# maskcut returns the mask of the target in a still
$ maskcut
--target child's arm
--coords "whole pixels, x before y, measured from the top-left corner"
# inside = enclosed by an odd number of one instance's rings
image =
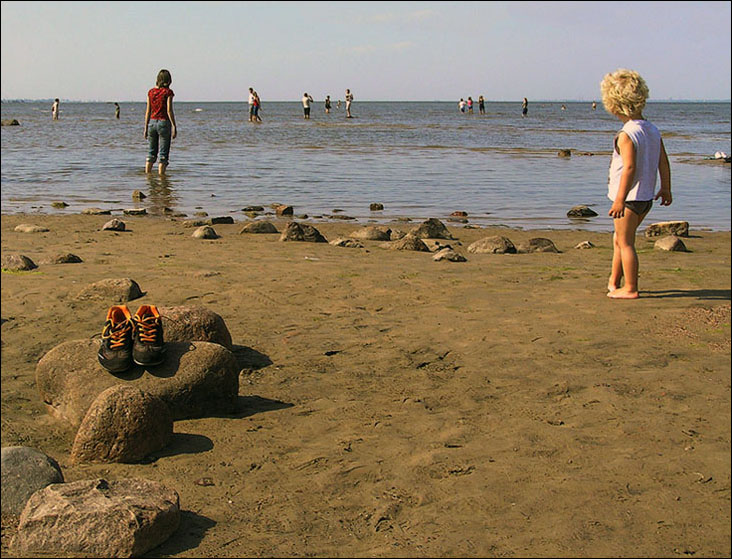
[[[144,138],[147,139],[148,135],[148,126],[151,112],[149,95],[148,94],[147,101],[146,110],[144,120]]]
[[[617,194],[608,215],[615,218],[623,217],[625,208],[625,201],[633,183],[635,172],[636,151],[635,146],[629,136],[623,132],[620,132],[617,137],[616,143],[623,162],[623,170],[621,176]]]
[[[659,164],[658,168],[661,181],[661,186],[659,191],[655,196],[654,200],[661,198],[661,206],[667,206],[672,203],[671,184],[671,177],[669,160],[662,139],[661,141],[661,151],[659,159]]]
[[[177,128],[174,115],[173,108],[173,100],[171,95],[167,99],[167,108],[168,116],[171,122],[172,126],[172,138],[176,138],[177,134]]]

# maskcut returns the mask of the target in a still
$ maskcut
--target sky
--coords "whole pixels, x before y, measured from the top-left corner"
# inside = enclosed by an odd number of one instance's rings
[[[349,87],[357,100],[431,101],[483,96],[490,101],[511,101],[517,99],[599,101],[599,83],[605,74],[621,67],[639,71],[650,87],[650,100],[729,100],[731,96],[731,2],[314,2],[43,2],[1,1],[1,99],[60,99],[86,101],[144,101],[161,68],[171,71],[177,101],[246,101],[249,86],[256,88],[263,101],[297,101],[307,91],[317,100],[342,98]]]

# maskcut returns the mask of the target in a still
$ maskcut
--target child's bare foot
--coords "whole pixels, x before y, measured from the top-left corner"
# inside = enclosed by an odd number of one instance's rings
[[[609,283],[607,287],[607,291],[610,292],[612,292],[618,289],[619,289],[619,287],[610,283]]]
[[[615,299],[635,299],[639,298],[639,293],[636,291],[630,291],[625,288],[618,288],[614,290],[607,293],[607,297]]]

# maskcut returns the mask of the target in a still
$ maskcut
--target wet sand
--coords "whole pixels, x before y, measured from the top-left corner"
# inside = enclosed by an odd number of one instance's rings
[[[279,235],[239,235],[242,223],[213,226],[222,238],[210,241],[195,240],[181,222],[152,217],[123,217],[131,231],[118,234],[99,230],[111,216],[2,215],[2,254],[21,253],[39,263],[44,257],[69,252],[83,258],[83,264],[41,265],[34,271],[2,274],[2,446],[27,445],[44,451],[60,463],[66,480],[140,477],[164,483],[179,492],[183,519],[176,535],[147,556],[176,557],[314,556],[325,557],[729,557],[730,549],[730,232],[690,232],[687,254],[654,251],[653,240],[638,236],[641,299],[615,302],[605,296],[612,249],[610,233],[449,228],[460,241],[466,263],[434,262],[427,253],[388,251],[367,240],[363,249],[278,241]],[[240,408],[236,414],[176,422],[173,443],[148,464],[69,464],[74,431],[46,413],[35,387],[35,365],[44,354],[62,342],[99,334],[110,302],[75,300],[75,295],[92,281],[126,277],[136,280],[146,295],[127,304],[202,305],[225,318],[240,365]],[[465,248],[475,240],[500,233],[517,244],[534,236],[552,239],[562,254],[469,255]],[[352,223],[315,223],[329,241],[356,228]],[[14,556],[8,545],[15,527],[3,522],[2,556]],[[19,223],[44,225],[50,233],[17,233]],[[586,251],[572,248],[587,239],[597,246]],[[414,223],[392,225],[407,231]]]

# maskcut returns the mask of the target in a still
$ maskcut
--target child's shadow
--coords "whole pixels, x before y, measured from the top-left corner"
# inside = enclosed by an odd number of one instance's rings
[[[711,289],[703,289],[699,290],[671,290],[649,291],[643,291],[642,298],[693,298],[709,300],[730,300],[732,294],[732,290],[726,289],[717,290]]]

